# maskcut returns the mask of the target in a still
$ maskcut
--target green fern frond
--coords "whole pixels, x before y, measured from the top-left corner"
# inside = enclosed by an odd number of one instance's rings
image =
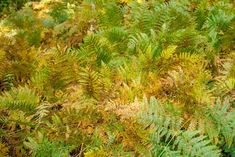
[[[129,41],[128,46],[131,50],[134,50],[138,48],[144,50],[145,50],[149,43],[150,42],[148,37],[147,34],[141,33],[139,34],[135,37],[136,36],[131,36]]]
[[[196,18],[197,29],[200,30],[202,29],[204,24],[207,19],[207,16],[208,12],[204,6],[202,4],[201,7],[196,8],[195,14]]]
[[[177,44],[177,50],[181,52],[195,53],[200,54],[203,52],[203,49],[202,49],[207,39],[204,36],[200,35],[200,33],[193,28],[189,28],[187,29],[182,29],[175,31],[172,35],[172,41],[176,46]]]
[[[209,157],[217,157],[221,156],[220,151],[215,145],[211,145],[209,140],[206,139],[206,136],[198,135],[200,134],[196,131],[185,131],[179,136],[178,136],[174,142],[173,146],[178,148],[176,149],[179,150],[183,156],[190,156],[194,157],[198,156]]]
[[[231,108],[231,105],[227,104],[222,104],[224,105],[218,104],[215,105],[217,106],[211,107],[206,111],[207,121],[205,125],[208,126],[207,128],[209,132],[211,128],[210,120],[214,126],[217,131],[218,135],[216,136],[222,135],[222,139],[223,137],[225,141],[225,144],[229,147],[231,147],[234,141],[235,134],[234,131],[235,127],[234,123],[235,113],[234,109]],[[213,135],[212,138],[214,138]],[[219,137],[215,137],[217,138]]]
[[[156,40],[156,33],[152,30],[151,29],[151,33],[152,34],[148,35],[145,33],[140,33],[133,35],[132,35],[129,37],[128,46],[130,52],[134,53],[138,53],[140,50],[143,54],[148,49],[150,45],[155,49],[159,48],[158,47],[158,44]],[[154,54],[155,57],[158,54]]]
[[[68,10],[66,4],[64,3],[60,3],[56,2],[58,3],[55,2],[55,3],[51,9],[49,13],[50,16],[54,18],[52,19],[56,20],[54,21],[59,24],[67,20],[68,20],[69,16]]]
[[[61,52],[56,51],[46,54],[45,59],[42,63],[41,67],[32,79],[32,80],[36,87],[39,87],[39,89],[46,89],[53,92],[60,90],[63,90],[70,85],[77,82],[76,78],[79,72],[80,66],[80,56],[75,51],[71,51]]]
[[[100,77],[98,73],[94,71],[90,70],[84,69],[79,75],[78,81],[81,86],[83,87],[84,91],[84,92],[87,96],[96,98],[96,100],[99,96],[101,90],[100,83]]]
[[[20,87],[11,89],[11,90],[4,93],[0,98],[0,103],[2,107],[11,109],[12,110],[20,110],[24,111],[28,113],[33,113],[38,105],[40,100],[36,93],[32,90],[26,86],[24,87]]]
[[[214,30],[218,32],[220,31],[224,31],[228,28],[231,21],[233,20],[234,16],[235,15],[226,15],[226,13],[222,10],[214,8],[210,13],[208,18],[203,27],[208,29],[210,31]]]
[[[101,49],[101,48],[106,46],[107,44],[108,46],[108,40],[104,40],[107,38],[101,38],[97,35],[90,35],[84,38],[84,47],[85,47],[94,51],[94,49]]]
[[[106,35],[109,41],[113,42],[114,43],[119,42],[123,42],[123,40],[126,40],[127,35],[127,31],[122,27],[114,27],[108,30],[107,31]]]
[[[156,7],[152,10],[148,10],[147,8],[143,8],[139,14],[141,14],[138,20],[139,20],[139,26],[142,26],[144,32],[150,33],[148,32],[152,29],[157,32],[159,33],[162,29],[164,25],[168,22],[169,18],[168,13],[167,15],[165,8],[166,10],[166,5],[162,6],[156,5],[159,7]]]
[[[69,153],[71,148],[67,145],[64,144],[60,142],[56,142],[48,140],[47,138],[42,135],[42,133],[38,133],[38,138],[36,139],[29,137],[28,138],[24,143],[25,146],[32,151],[32,156],[53,156],[64,157],[69,156]]]
[[[233,14],[231,14],[229,15],[222,10],[215,7],[211,10],[205,23],[202,27],[208,31],[208,37],[209,41],[216,50],[219,51],[221,47],[222,42],[223,43],[222,39],[224,35],[224,34],[228,34],[225,32],[233,26],[231,25],[234,20],[235,15]],[[225,42],[227,42],[226,40]]]
[[[9,18],[8,23],[11,25],[15,26],[15,27],[20,29],[25,28],[32,28],[34,25],[36,21],[35,15],[32,9],[30,8],[26,8],[24,9],[19,11],[15,13],[15,16],[11,16],[13,17]]]
[[[169,115],[166,115],[166,112],[164,112],[164,107],[157,103],[155,98],[151,97],[148,103],[146,97],[143,102],[143,107],[142,111],[140,115],[140,120],[144,120],[143,121],[147,128],[151,128],[152,132],[150,136],[151,150],[154,156],[168,156],[182,156],[180,155],[187,156],[195,156],[193,157],[200,156],[220,156],[220,151],[215,145],[211,145],[210,141],[206,139],[206,136],[199,135],[199,132],[195,131],[182,130],[184,125],[181,120],[177,118],[173,118]]]

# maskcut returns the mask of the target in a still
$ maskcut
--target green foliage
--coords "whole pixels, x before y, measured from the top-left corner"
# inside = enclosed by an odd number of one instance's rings
[[[210,121],[212,122],[205,125],[209,125],[207,127],[208,136],[209,135],[215,138],[219,136],[222,136],[224,140],[223,143],[228,147],[229,147],[233,144],[235,135],[233,129],[234,131],[234,123],[235,113],[234,109],[231,109],[231,111],[227,111],[230,109],[230,105],[226,104],[220,105],[222,104],[218,104],[213,108],[209,108],[209,109],[206,114],[207,118],[208,121]],[[214,130],[215,132],[212,131]]]
[[[31,2],[28,0],[2,0],[0,3],[0,16],[3,14],[5,14],[11,11],[12,11],[12,9],[18,10],[22,8],[27,2]],[[34,0],[36,1],[38,0]]]
[[[24,144],[25,146],[33,151],[32,156],[42,157],[46,156],[51,157],[65,157],[69,156],[69,147],[64,144],[57,142],[52,142],[47,139],[39,132],[38,135],[37,141],[29,137],[27,140],[29,142],[24,142]]]
[[[69,16],[67,10],[66,11],[66,7],[62,2],[61,4],[59,3],[54,6],[53,7],[50,13],[49,14],[55,21],[57,23],[61,23],[67,20],[68,20]]]
[[[25,111],[29,113],[31,113],[35,111],[36,107],[39,103],[40,100],[38,96],[31,90],[26,86],[27,87],[22,87],[14,88],[9,91],[4,93],[0,98],[0,102],[2,107],[16,110],[18,110],[16,109]]]
[[[93,0],[43,0],[39,2],[1,0],[0,6],[0,38],[0,156],[49,156],[53,157],[82,156],[88,157],[109,156],[130,156],[169,157],[182,156],[187,157],[210,156],[234,156],[235,118],[234,110],[235,96],[235,64],[234,47],[235,17],[234,2],[227,0],[210,1],[204,0]]]
[[[162,110],[162,106],[160,106],[155,98],[151,97],[149,103],[145,100],[143,104],[143,108],[141,116],[143,121],[147,126],[151,128],[152,132],[150,136],[151,150],[153,156],[182,156],[180,155],[187,156],[220,156],[220,153],[217,147],[211,144],[209,140],[207,140],[206,136],[200,135],[198,131],[181,130],[186,123],[182,124],[182,119],[176,118],[171,118],[171,115],[167,115],[167,111]]]

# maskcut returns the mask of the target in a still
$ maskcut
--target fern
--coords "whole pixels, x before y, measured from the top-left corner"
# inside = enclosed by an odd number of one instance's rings
[[[0,150],[0,156],[9,157],[8,152],[9,154],[9,149],[4,143],[0,142],[0,148],[1,152]]]
[[[101,14],[99,20],[100,25],[104,27],[117,26],[121,25],[121,24],[123,20],[123,15],[122,8],[118,5],[114,3],[110,2],[112,3],[105,3],[103,8],[105,12],[105,14]]]
[[[61,23],[67,20],[68,20],[69,16],[68,12],[67,12],[65,3],[56,3],[53,7],[51,11],[49,13],[50,16],[54,18],[52,19],[54,19],[56,23]]]
[[[83,86],[84,90],[84,92],[87,96],[96,98],[96,100],[99,96],[101,88],[100,86],[99,75],[97,72],[89,70],[84,69],[82,73],[81,72],[79,78],[78,82]]]
[[[97,0],[45,0],[27,3],[26,7],[21,8],[26,1],[4,1],[0,3],[0,91],[0,148],[0,156],[132,156],[163,156],[168,157],[183,156],[188,157],[195,156],[232,156],[234,144],[234,105],[235,95],[234,36],[235,24],[234,4],[229,0],[212,1],[202,0]],[[14,12],[9,10],[13,3],[20,7]],[[142,103],[137,100],[146,95]],[[7,11],[11,11],[7,16],[3,16]],[[2,10],[3,2],[6,9]]]
[[[35,141],[34,139],[29,137],[27,142],[24,142],[24,145],[28,148],[32,150],[32,152],[31,156],[36,156],[41,157],[45,156],[54,157],[65,157],[69,156],[69,152],[70,148],[66,145],[62,143],[58,142],[54,142],[50,141],[39,132],[38,134],[39,138],[37,139],[40,141]]]
[[[151,151],[154,156],[182,156],[180,155],[187,156],[220,156],[220,152],[216,146],[210,144],[210,140],[206,140],[206,136],[202,136],[198,134],[198,132],[183,130],[181,130],[183,126],[180,120],[171,118],[164,113],[163,107],[159,106],[155,98],[151,97],[149,103],[144,100],[143,105],[143,109],[141,116],[141,121],[143,120],[147,126],[151,128],[153,131],[151,134],[150,139],[151,147]]]
[[[12,74],[9,74],[5,76],[4,77],[0,84],[0,89],[1,91],[8,90],[10,90],[13,86],[14,88],[13,82],[14,78]]]
[[[174,145],[177,145],[178,148],[184,156],[220,156],[220,152],[216,146],[212,145],[210,145],[210,141],[208,140],[206,140],[206,136],[198,136],[198,132],[192,132],[186,131],[182,133],[182,135],[177,137],[175,142]]]
[[[24,111],[28,113],[31,113],[35,112],[36,107],[39,103],[40,99],[39,98],[34,91],[33,91],[26,86],[24,87],[14,88],[9,91],[4,93],[3,96],[0,97],[0,102],[2,107],[11,109],[16,110],[20,110]]]
[[[235,96],[233,92],[234,88],[235,88],[235,84],[234,75],[235,66],[233,62],[234,60],[234,56],[232,55],[230,55],[225,58],[223,62],[224,62],[219,72],[220,74],[216,79],[214,90],[214,91],[219,93],[222,98],[230,97],[231,101],[231,102],[235,100]],[[229,59],[226,58],[229,57]]]
[[[40,66],[31,78],[31,86],[35,87],[39,93],[48,98],[49,101],[56,101],[52,99],[51,99],[54,95],[55,97],[56,92],[65,90],[71,85],[77,83],[76,77],[79,72],[80,66],[79,66],[81,57],[77,53],[77,52],[72,50],[72,51],[67,50],[66,52],[57,52],[60,50],[46,54],[44,60],[42,61]]]
[[[233,129],[234,131],[234,121],[235,113],[233,109],[229,109],[231,108],[230,105],[226,104],[221,105],[219,104],[218,104],[214,107],[209,108],[207,112],[206,111],[207,120],[211,121],[212,123],[211,125],[210,122],[209,122],[204,125],[207,125],[208,133],[212,127],[213,125],[217,131],[218,135],[217,133],[217,136],[223,135],[222,136],[227,147],[231,147],[234,142],[234,139],[235,135]],[[229,111],[230,110],[232,111]],[[213,139],[213,136],[212,137]]]
[[[222,42],[221,38],[221,34],[225,34],[223,33],[229,28],[231,23],[234,18],[234,15],[226,15],[226,13],[222,10],[214,8],[210,13],[208,16],[208,18],[203,27],[208,29],[209,33],[209,40],[212,44],[217,50],[219,49]]]

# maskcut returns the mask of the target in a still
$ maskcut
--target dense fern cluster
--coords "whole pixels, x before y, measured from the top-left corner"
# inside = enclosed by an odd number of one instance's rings
[[[0,27],[0,156],[14,156],[59,157],[77,156],[94,157],[124,156],[157,157],[204,157],[235,156],[235,107],[235,5],[233,1],[227,0],[217,0],[213,1],[201,0],[58,0],[42,0],[38,2],[27,2],[22,9],[12,12],[1,18]],[[0,1],[0,13],[4,4],[10,5],[8,1]]]

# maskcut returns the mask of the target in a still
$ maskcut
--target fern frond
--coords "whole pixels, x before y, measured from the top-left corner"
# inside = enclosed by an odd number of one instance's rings
[[[104,28],[108,28],[112,26],[118,26],[122,24],[123,18],[123,13],[120,6],[118,4],[114,3],[110,2],[112,3],[106,3],[103,8],[104,10],[104,12],[100,14],[99,22],[100,26]]]
[[[208,121],[205,125],[206,125],[209,132],[211,128],[210,121],[214,126],[217,131],[217,136],[222,135],[225,141],[225,144],[229,147],[231,147],[234,141],[235,134],[234,131],[235,127],[234,123],[235,113],[234,109],[231,108],[231,105],[227,104],[216,104],[216,106],[212,107],[209,108],[206,112],[207,119],[205,120]],[[213,135],[212,138],[214,138]]]
[[[228,28],[231,21],[233,20],[234,16],[235,15],[226,15],[226,13],[222,10],[214,8],[211,12],[211,13],[208,18],[203,27],[206,28],[210,31],[214,30],[219,32],[220,31],[224,31]]]
[[[59,156],[68,156],[71,148],[67,145],[64,144],[60,142],[52,141],[48,140],[43,134],[39,132],[38,135],[37,139],[36,139],[29,137],[27,139],[24,143],[25,146],[32,151],[32,155],[35,156],[54,156],[52,155]]]
[[[0,98],[0,103],[2,107],[7,108],[14,110],[20,110],[24,111],[28,113],[33,113],[38,105],[40,100],[36,93],[32,90],[26,86],[24,87],[20,87],[11,89],[11,90],[4,93]]]
[[[12,74],[8,74],[3,77],[3,80],[0,81],[0,89],[1,91],[8,90],[10,90],[13,86],[14,88],[13,79],[14,81],[14,76]]]
[[[38,121],[42,121],[43,118],[47,116],[50,112],[49,109],[51,109],[52,105],[47,103],[44,103],[42,104],[36,108],[36,113],[34,115]]]
[[[98,73],[94,71],[90,70],[84,69],[79,75],[78,81],[81,86],[83,87],[85,94],[89,96],[89,97],[93,97],[97,99],[98,99],[98,97],[100,93],[101,89],[100,84],[100,77]]]
[[[107,37],[109,41],[113,42],[115,44],[117,42],[123,42],[123,40],[126,40],[127,35],[127,31],[122,27],[114,27],[110,29],[109,29],[106,34]]]
[[[208,14],[206,9],[202,4],[201,7],[196,8],[195,14],[196,18],[197,29],[200,30],[201,30],[204,24],[207,19],[207,14]]]
[[[201,57],[199,55],[195,54],[184,53],[180,53],[178,56],[179,59],[183,61],[192,63],[196,63],[201,61]]]
[[[101,63],[101,62],[108,63],[111,59],[114,54],[115,54],[113,50],[114,47],[110,42],[105,36],[106,35],[101,32],[101,34],[97,35],[91,35],[85,38],[84,40],[84,44],[83,46],[87,49],[85,50],[89,51],[90,55],[93,55],[96,62],[100,67]]]
[[[225,63],[224,61],[221,68],[219,71],[219,76],[215,78],[215,85],[213,90],[222,97],[230,97],[231,101],[234,101],[235,99],[235,95],[234,91],[235,87],[235,71],[234,56],[232,55],[228,55],[229,59],[225,59]]]
[[[1,142],[0,143],[0,156],[5,157],[9,157],[8,152],[9,154],[9,148],[6,146],[7,145]]]
[[[70,51],[62,52],[54,51],[56,52],[52,52],[45,55],[45,59],[41,61],[41,63],[40,67],[35,74],[31,79],[31,80],[32,85],[41,90],[40,92],[50,94],[46,96],[55,94],[56,91],[60,90],[64,90],[70,85],[77,82],[76,78],[79,72],[80,66],[80,59],[81,59],[79,55],[76,51]]]
[[[207,39],[204,36],[200,35],[200,33],[193,28],[189,28],[187,29],[182,29],[175,31],[172,35],[172,40],[175,45],[177,45],[177,50],[181,52],[195,53],[200,54],[205,50],[202,49]]]
[[[162,58],[167,59],[171,58],[175,52],[175,51],[177,47],[178,46],[169,46],[167,49],[163,50],[162,54],[161,55]]]
[[[141,34],[137,34],[136,36],[131,36],[128,43],[128,47],[132,50],[139,49],[143,50],[144,53],[144,51],[148,46],[148,45],[150,42],[150,40],[147,34],[143,33],[139,33]]]
[[[154,156],[168,156],[182,156],[180,155],[187,156],[215,156],[220,156],[220,151],[215,145],[211,145],[210,141],[206,139],[206,136],[199,135],[199,131],[194,131],[182,130],[183,125],[177,117],[173,118],[164,112],[164,108],[160,106],[162,104],[158,104],[155,98],[151,97],[149,102],[145,99],[143,102],[143,109],[140,115],[140,120],[144,120],[143,121],[146,126],[152,130],[151,137],[150,135],[151,151]]]
[[[144,54],[146,54],[145,53],[149,47],[152,47],[154,51],[154,53],[153,57],[158,57],[159,47],[158,42],[156,40],[156,33],[152,30],[151,29],[151,33],[152,34],[148,35],[145,33],[140,33],[133,35],[132,34],[129,38],[128,45],[127,43],[130,52],[132,53],[136,53],[140,52]]]
[[[215,7],[211,10],[205,23],[202,27],[208,31],[208,37],[209,41],[216,50],[219,51],[223,42],[222,39],[222,35],[223,37],[225,33],[226,35],[226,30],[231,29],[229,28],[233,26],[231,26],[233,21],[234,21],[234,14],[229,14],[229,15],[222,10]]]
[[[220,152],[216,146],[215,145],[211,145],[209,140],[206,140],[206,136],[198,135],[200,134],[196,131],[185,131],[179,136],[175,140],[173,145],[177,147],[177,150],[179,150],[183,156],[194,156],[213,157],[217,157],[221,156],[220,153]]]

